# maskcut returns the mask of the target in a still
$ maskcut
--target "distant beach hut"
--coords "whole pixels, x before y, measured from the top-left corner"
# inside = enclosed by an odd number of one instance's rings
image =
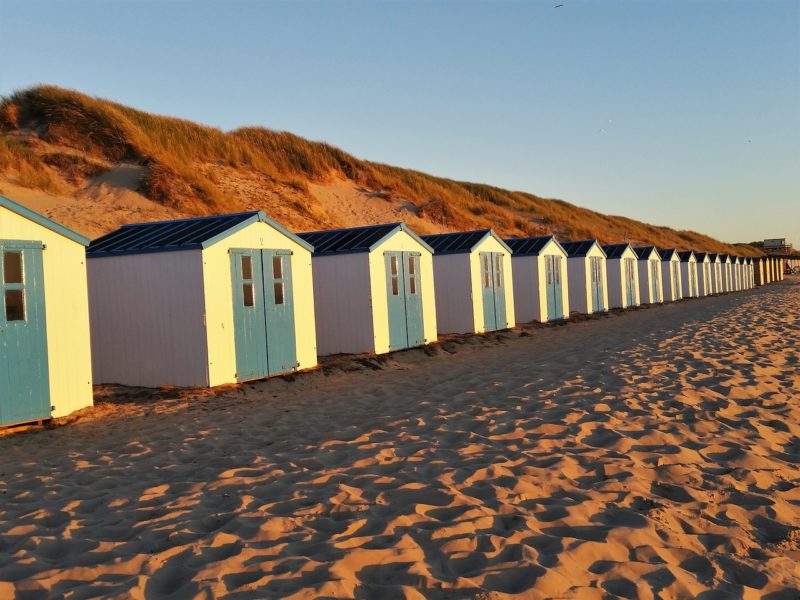
[[[697,261],[693,251],[683,251],[678,253],[681,263],[681,284],[683,291],[683,297],[698,297],[698,284]]]
[[[477,333],[508,328],[515,324],[511,250],[502,239],[489,229],[473,231],[422,236],[420,238],[434,250],[433,265],[437,327],[439,333]]]
[[[719,256],[721,264],[722,276],[722,288],[724,292],[729,292],[733,291],[733,278],[732,259],[730,255],[726,254],[720,254]]]
[[[384,353],[423,345],[437,340],[437,322],[433,265],[432,261],[433,249],[403,223],[394,223],[305,233],[298,235],[314,247],[314,299],[316,310],[318,351],[320,355],[343,353]]]
[[[662,261],[662,288],[665,301],[675,301],[681,299],[683,296],[681,281],[680,257],[675,249],[659,249],[659,253]]]
[[[642,304],[662,303],[663,301],[661,266],[661,259],[657,249],[653,246],[646,246],[634,248],[638,262],[638,271],[640,300]]]
[[[585,240],[572,242],[562,242],[561,245],[567,254],[568,290],[568,302],[570,310],[586,314],[608,311],[608,298],[606,262],[606,255],[599,243],[595,240]]]
[[[753,268],[754,284],[757,286],[761,286],[765,285],[766,281],[765,266],[765,261],[763,257],[756,257],[753,259]]]
[[[620,244],[604,245],[603,249],[607,256],[607,272],[609,307],[614,308],[627,308],[639,305],[639,281],[637,264],[638,258],[632,247],[628,243]]]
[[[514,268],[514,298],[515,312],[518,322],[528,322],[533,320],[544,322],[568,318],[570,309],[569,294],[568,255],[559,242],[552,236],[507,239],[506,242],[513,252],[512,261]]]
[[[710,289],[712,294],[718,294],[722,292],[722,267],[718,253],[709,253],[708,255],[711,273],[711,282]]]
[[[743,289],[742,272],[742,261],[741,257],[731,255],[732,263],[732,275],[733,287],[734,291],[740,291]]]
[[[261,211],[127,225],[92,242],[87,251],[88,260],[94,377],[97,382],[147,386],[210,386],[255,379],[317,365],[311,266],[311,246],[270,219]]]
[[[697,289],[699,297],[707,296],[713,294],[713,278],[712,265],[708,253],[702,252],[695,253],[697,276]]]
[[[746,262],[747,266],[748,280],[748,288],[751,289],[755,287],[755,266],[753,257],[748,257]]]
[[[59,417],[93,404],[85,248],[89,241],[82,236],[5,197],[0,196],[0,425],[10,425]]]

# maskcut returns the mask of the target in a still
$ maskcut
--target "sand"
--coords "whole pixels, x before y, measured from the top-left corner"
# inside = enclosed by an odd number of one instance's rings
[[[432,348],[365,360],[335,360],[314,373],[209,391],[98,389],[105,400],[66,426],[2,437],[0,450],[0,597],[66,597],[413,598],[797,598],[800,587],[800,413],[799,282],[797,277],[763,289],[667,305],[560,326],[538,327],[480,338],[458,338]]]

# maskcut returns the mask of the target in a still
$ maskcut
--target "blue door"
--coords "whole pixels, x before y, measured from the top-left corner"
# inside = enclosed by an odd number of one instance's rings
[[[663,301],[661,291],[661,280],[659,270],[659,261],[655,260],[649,261],[650,267],[651,293],[652,302],[658,303]]]
[[[591,282],[590,282],[592,301],[592,312],[601,312],[605,311],[604,298],[604,290],[602,262],[602,257],[590,257],[590,272]]]
[[[634,306],[637,304],[636,299],[635,274],[636,260],[632,258],[623,259],[624,264],[625,282],[626,306]]]
[[[251,249],[235,249],[231,251],[237,381],[256,379],[293,370],[297,366],[290,256],[289,251]]]
[[[481,267],[481,277],[484,323],[485,331],[503,329],[508,326],[506,315],[505,298],[505,281],[503,263],[503,254],[495,252],[486,252],[478,254]]]
[[[49,370],[47,349],[42,244],[33,242],[0,241],[0,424],[5,425],[50,418]]]
[[[563,310],[563,301],[561,257],[557,256],[545,256],[545,273],[546,287],[547,317],[548,321],[561,319],[564,317]]]
[[[389,346],[392,351],[418,346],[424,344],[424,335],[421,292],[420,257],[418,252],[386,252],[384,256],[386,269],[389,330]]]
[[[680,299],[682,295],[680,292],[681,289],[680,284],[680,267],[678,261],[670,261],[672,275],[673,297],[674,300]]]

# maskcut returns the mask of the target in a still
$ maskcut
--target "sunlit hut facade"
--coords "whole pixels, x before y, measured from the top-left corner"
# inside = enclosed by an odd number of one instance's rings
[[[753,270],[754,284],[758,286],[762,286],[766,284],[765,275],[765,261],[763,257],[757,257],[753,259]]]
[[[88,239],[0,195],[0,426],[44,420],[65,415],[93,404],[85,249]]]
[[[663,303],[663,298],[661,268],[661,259],[657,249],[653,246],[633,248],[637,256],[638,266],[640,301],[643,304]]]
[[[311,246],[258,211],[236,214],[127,225],[92,242],[87,251],[88,261],[94,378],[97,382],[147,386],[171,385],[190,386],[210,386],[261,378],[317,365],[311,266]]]
[[[713,274],[711,262],[708,253],[702,252],[695,253],[697,277],[697,283],[698,295],[702,297],[713,294]]]
[[[432,257],[433,249],[403,223],[394,223],[352,228],[303,233],[299,236],[314,246],[314,298],[316,309],[318,350],[320,355],[343,353],[384,353],[430,343],[437,339],[437,321]]]
[[[680,266],[681,262],[676,249],[659,249],[659,253],[662,261],[662,288],[665,301],[675,301],[683,298],[683,291],[681,281],[681,271]]]
[[[638,257],[631,246],[626,243],[622,244],[604,245],[603,249],[607,257],[607,274],[609,307],[614,308],[626,308],[640,305],[639,294]]]
[[[731,256],[732,260],[732,264],[733,274],[732,278],[733,282],[733,287],[734,291],[740,291],[743,289],[742,266],[742,258],[738,256]]]
[[[569,289],[568,254],[553,236],[533,237],[507,239],[506,242],[513,251],[512,258],[515,279],[514,292],[515,313],[519,322],[539,321],[544,322],[568,318],[570,310]]]
[[[733,273],[732,268],[732,258],[727,254],[720,254],[719,256],[721,264],[722,278],[722,292],[729,292],[733,291],[733,286],[732,277]]]
[[[682,251],[678,253],[680,260],[681,284],[684,298],[694,298],[699,296],[698,287],[697,261],[693,251]]]
[[[718,294],[722,292],[722,268],[719,256],[717,253],[709,253],[708,255],[711,273],[711,280],[710,289],[712,294]]]
[[[507,328],[515,324],[514,301],[514,281],[512,277],[511,249],[491,229],[424,236],[420,238],[433,249],[433,265],[437,327],[439,333],[479,333]]]
[[[561,246],[567,254],[567,263],[568,301],[570,310],[581,313],[588,314],[607,311],[609,303],[608,297],[606,263],[606,254],[596,239],[570,242],[562,242]]]

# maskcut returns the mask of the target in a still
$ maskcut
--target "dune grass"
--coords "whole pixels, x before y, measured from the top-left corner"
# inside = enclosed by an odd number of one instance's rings
[[[411,170],[359,159],[327,143],[309,141],[293,134],[254,126],[228,132],[180,119],[152,114],[55,86],[37,86],[0,99],[0,129],[7,132],[33,131],[47,142],[69,146],[109,161],[132,160],[149,167],[141,191],[151,198],[194,215],[238,209],[237,201],[227,196],[203,166],[210,164],[255,171],[274,183],[308,194],[307,181],[321,182],[338,175],[383,195],[404,197],[416,206],[421,217],[454,230],[489,226],[506,235],[557,233],[566,239],[597,238],[604,242],[632,241],[637,243],[715,251],[733,251],[733,247],[698,233],[654,226],[621,217],[608,216],[557,200],[545,199],[532,194],[475,183],[459,182]],[[11,168],[26,170],[29,177],[40,177],[42,186],[49,170],[36,155],[14,147],[7,142],[0,146],[0,170]]]

